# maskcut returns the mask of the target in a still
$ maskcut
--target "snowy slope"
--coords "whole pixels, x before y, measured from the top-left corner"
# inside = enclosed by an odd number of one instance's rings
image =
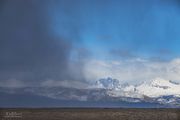
[[[108,89],[107,90],[107,94],[112,97],[127,97],[143,99],[148,97],[151,98],[156,98],[164,96],[169,96],[180,97],[180,84],[178,84],[174,82],[167,80],[165,80],[161,78],[156,78],[151,80],[147,82],[143,82],[142,84],[136,86],[127,84],[120,84],[120,82],[118,80],[110,78],[106,78],[108,79],[101,79],[96,82],[97,89],[98,88]]]
[[[180,85],[178,84],[176,84],[168,80],[165,80],[161,78],[156,78],[154,79],[149,82],[145,82],[142,84],[136,87],[137,92],[140,94],[141,94],[151,97],[155,97],[166,96],[173,95],[179,97],[180,97]]]
[[[142,95],[138,93],[137,94],[136,87],[132,85],[129,85],[128,83],[122,84],[120,84],[119,80],[110,78],[109,76],[106,80],[106,78],[101,79],[97,81],[96,80],[95,86],[98,88],[102,88],[107,90],[107,95],[111,96],[112,97],[124,97],[139,98],[143,98],[143,95]]]

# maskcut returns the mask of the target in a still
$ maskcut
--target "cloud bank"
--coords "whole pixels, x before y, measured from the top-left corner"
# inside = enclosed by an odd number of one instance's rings
[[[169,61],[156,61],[148,59],[137,58],[133,58],[133,59],[124,60],[114,61],[91,60],[87,63],[84,71],[87,78],[87,79],[92,80],[98,80],[96,79],[111,77],[120,80],[120,81],[125,83],[128,82],[136,84],[153,79],[158,77],[161,78],[169,80],[174,80],[172,81],[180,82],[180,58],[173,59]]]

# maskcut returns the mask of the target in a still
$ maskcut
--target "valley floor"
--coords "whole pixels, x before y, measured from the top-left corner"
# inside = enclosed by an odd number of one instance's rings
[[[23,108],[19,109],[4,109],[0,108],[0,120],[180,120],[180,109],[108,109],[82,108],[51,108],[27,109]]]

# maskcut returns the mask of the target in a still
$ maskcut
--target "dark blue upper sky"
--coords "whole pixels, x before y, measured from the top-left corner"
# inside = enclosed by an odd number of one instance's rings
[[[80,39],[82,42],[80,46],[86,47],[92,53],[95,58],[101,58],[106,59],[117,58],[117,56],[129,58],[135,56],[149,58],[167,59],[171,59],[180,55],[180,46],[179,48],[180,40],[180,6],[177,0],[124,0],[83,0],[79,0],[73,3],[73,1],[62,1],[57,3],[53,10],[53,14],[51,14],[51,18],[53,22],[53,29],[56,35],[68,37],[75,37],[72,39]],[[66,26],[67,24],[72,25],[70,26],[75,28],[73,30]],[[66,24],[63,26],[64,22]]]

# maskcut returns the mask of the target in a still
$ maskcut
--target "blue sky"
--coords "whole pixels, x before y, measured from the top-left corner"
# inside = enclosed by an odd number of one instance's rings
[[[16,1],[10,1],[2,2],[0,8],[0,67],[0,84],[5,82],[7,80],[19,80],[24,82],[29,85],[36,85],[41,83],[45,80],[51,79],[57,81],[65,80],[74,81],[89,81],[110,77],[126,81],[137,81],[150,79],[158,77],[170,80],[180,80],[179,74],[180,74],[180,16],[180,4],[179,0],[38,0],[25,1],[23,0]]]
[[[180,46],[179,48],[180,40],[180,33],[179,35],[180,27],[180,14],[179,16],[180,7],[177,1],[159,0],[152,0],[148,1],[144,0],[136,0],[138,1],[130,0],[82,0],[84,1],[79,0],[78,2],[72,4],[72,1],[57,3],[55,7],[51,18],[54,23],[53,29],[56,35],[63,36],[72,39],[78,39],[82,41],[80,46],[78,42],[78,46],[87,48],[92,54],[94,58],[103,59],[116,59],[119,57],[121,58],[129,55],[134,56],[149,58],[158,58],[164,60],[168,60],[180,56]],[[63,26],[63,22],[64,23],[71,25],[71,30],[69,27]],[[117,51],[114,53],[120,52],[120,54],[113,54],[113,51]],[[67,7],[61,7],[68,5],[71,3],[71,5]],[[126,54],[128,55],[121,56],[121,53]],[[74,28],[72,31],[73,26]]]

